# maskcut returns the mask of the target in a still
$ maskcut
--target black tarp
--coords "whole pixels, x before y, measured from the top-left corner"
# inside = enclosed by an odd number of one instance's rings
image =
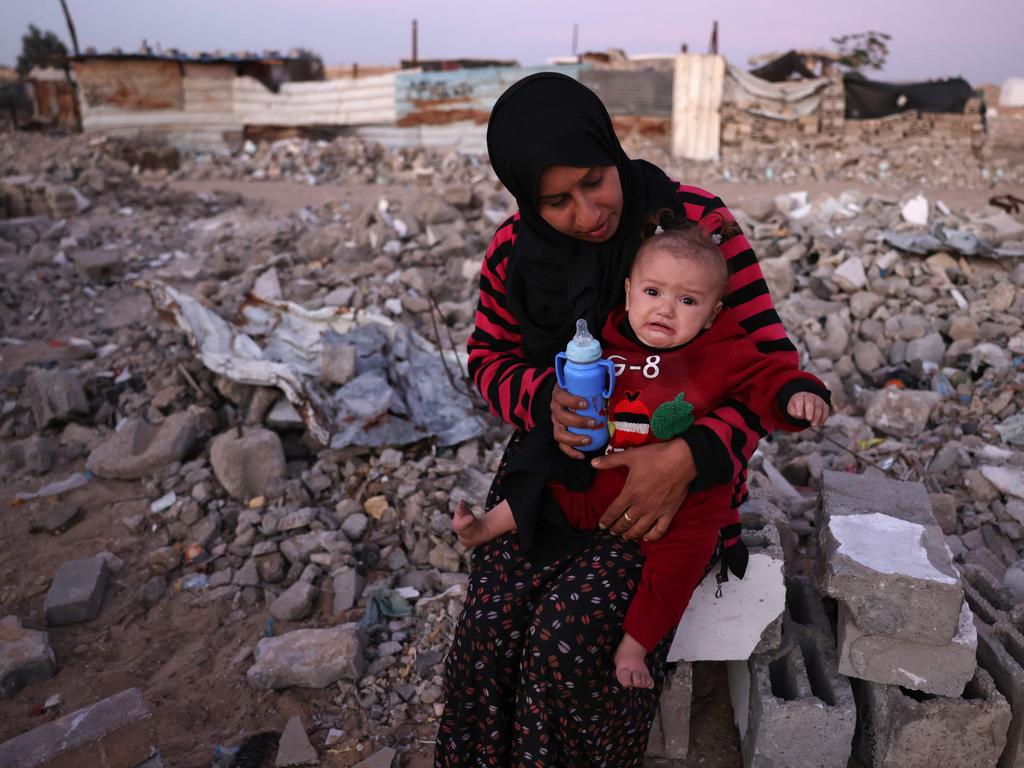
[[[845,115],[847,119],[860,119],[875,118],[910,110],[935,113],[963,113],[966,102],[973,94],[973,90],[966,80],[957,78],[915,83],[889,83],[869,80],[856,73],[850,73],[844,76],[844,87],[846,107]]]
[[[803,58],[794,49],[767,63],[756,69],[750,71],[750,73],[762,79],[772,82],[782,82],[790,79],[795,74],[799,76],[795,79],[813,79],[818,76],[804,65]]]

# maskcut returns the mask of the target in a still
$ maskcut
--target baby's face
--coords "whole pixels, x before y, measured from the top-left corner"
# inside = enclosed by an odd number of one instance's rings
[[[639,339],[648,346],[656,348],[670,348],[689,342],[703,329],[710,327],[722,306],[718,296],[720,288],[713,270],[693,259],[681,259],[655,247],[641,254],[626,282],[626,309],[630,324]]]

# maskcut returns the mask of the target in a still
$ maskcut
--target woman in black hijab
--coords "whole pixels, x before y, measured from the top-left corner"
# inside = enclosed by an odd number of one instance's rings
[[[435,766],[640,766],[665,672],[671,634],[646,659],[656,683],[653,689],[621,688],[615,680],[613,658],[625,612],[639,581],[642,564],[637,537],[660,538],[689,490],[732,481],[743,495],[743,469],[761,434],[739,404],[709,415],[680,438],[593,460],[596,468],[628,467],[624,489],[603,517],[607,531],[576,537],[534,514],[517,531],[476,548],[468,593],[445,668],[446,701],[436,742]],[[543,72],[513,84],[494,105],[488,128],[488,152],[499,179],[515,197],[520,210],[496,232],[481,269],[481,296],[470,346],[470,374],[495,413],[517,428],[487,500],[488,509],[502,499],[502,483],[520,448],[542,430],[552,436],[566,456],[581,460],[585,438],[568,433],[568,426],[585,426],[574,410],[583,404],[556,385],[551,367],[556,353],[563,350],[579,317],[586,318],[592,333],[599,333],[610,310],[622,301],[624,280],[637,247],[664,214],[687,218],[710,232],[728,228],[732,217],[717,197],[672,181],[655,165],[625,156],[604,105],[587,87],[564,75]],[[795,355],[775,314],[753,252],[739,231],[721,244],[735,278],[725,300],[763,350]]]

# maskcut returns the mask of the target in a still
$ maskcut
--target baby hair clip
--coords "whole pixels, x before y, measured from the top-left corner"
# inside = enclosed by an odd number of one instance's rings
[[[718,233],[713,233],[711,237],[712,242],[717,246],[721,244],[722,240],[722,236]]]
[[[660,235],[664,234],[664,230],[661,225],[657,225],[654,231],[654,235]]]

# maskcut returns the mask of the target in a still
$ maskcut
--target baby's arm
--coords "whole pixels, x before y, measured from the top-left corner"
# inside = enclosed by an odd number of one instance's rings
[[[452,527],[462,544],[468,548],[474,547],[492,540],[502,534],[516,530],[515,520],[510,505],[507,501],[503,501],[487,512],[481,518],[476,517],[469,506],[465,501],[460,501],[453,512]]]
[[[807,421],[814,428],[821,426],[825,421],[829,414],[830,409],[828,404],[819,396],[808,391],[796,392],[790,399],[787,408],[787,412],[792,418]]]

